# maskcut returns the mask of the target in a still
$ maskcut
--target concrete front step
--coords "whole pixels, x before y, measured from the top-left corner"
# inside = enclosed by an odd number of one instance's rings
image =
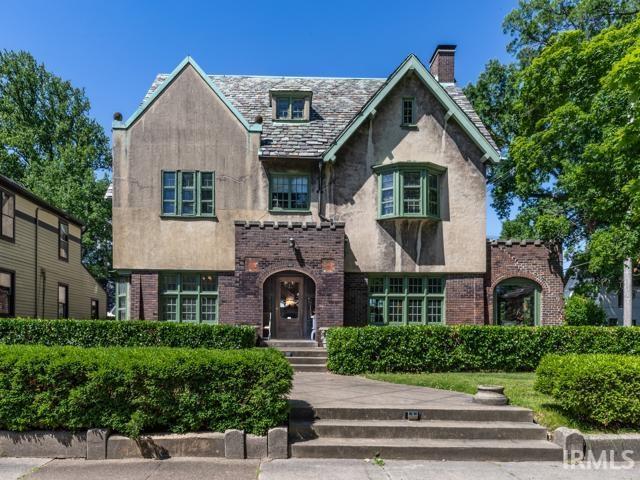
[[[287,356],[288,361],[293,364],[303,364],[326,365],[327,359],[323,357],[309,357]]]
[[[326,360],[327,356],[326,350],[322,348],[313,347],[311,348],[290,348],[282,349],[278,348],[285,356],[290,357],[320,357]]]
[[[481,439],[500,440],[547,440],[547,434],[546,429],[534,423],[516,422],[470,422],[433,420],[419,421],[397,420],[317,420],[313,421],[292,421],[289,425],[289,432],[291,440],[298,440],[311,439],[319,437],[348,438],[376,438],[380,439],[403,438],[445,439],[460,439],[477,440]]]
[[[307,364],[291,363],[292,366],[295,372],[321,372],[323,373],[328,371],[324,363],[320,364]]]
[[[298,458],[371,458],[378,456],[384,459],[428,460],[471,461],[563,461],[563,451],[561,447],[550,442],[535,440],[478,440],[440,439],[413,439],[337,438],[318,438],[290,444],[291,456]]]
[[[264,342],[267,346],[281,349],[286,348],[305,348],[316,347],[316,349],[318,345],[316,341],[310,340],[281,340],[273,339]]]
[[[519,407],[501,407],[481,406],[472,404],[448,407],[440,405],[431,406],[427,408],[419,407],[311,407],[302,402],[298,402],[294,400],[291,404],[291,410],[290,419],[295,420],[329,419],[342,420],[405,420],[405,414],[409,411],[418,411],[422,421],[429,420],[454,421],[489,422],[501,421],[506,422],[533,422],[533,414],[531,410]]]

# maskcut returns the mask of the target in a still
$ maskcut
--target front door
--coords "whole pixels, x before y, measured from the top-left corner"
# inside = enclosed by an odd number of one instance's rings
[[[276,278],[276,327],[275,331],[277,338],[294,339],[298,339],[303,338],[303,324],[305,316],[304,305],[304,284],[303,277],[299,276],[282,276]]]

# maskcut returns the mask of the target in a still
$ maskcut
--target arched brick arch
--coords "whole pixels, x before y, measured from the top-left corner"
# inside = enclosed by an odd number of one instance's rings
[[[272,265],[259,274],[256,280],[257,286],[260,290],[264,287],[264,282],[272,276],[277,274],[281,272],[290,271],[297,272],[305,275],[309,277],[314,283],[317,287],[318,282],[318,278],[316,277],[316,273],[310,269],[300,266],[278,265]]]

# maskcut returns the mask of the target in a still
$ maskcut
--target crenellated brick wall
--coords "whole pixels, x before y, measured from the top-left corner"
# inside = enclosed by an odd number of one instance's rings
[[[541,303],[541,325],[555,325],[562,324],[564,303],[563,296],[564,289],[562,265],[562,255],[561,248],[538,241],[488,241],[487,250],[486,296],[488,323],[493,323],[493,296],[495,287],[502,281],[514,277],[526,278],[539,284],[542,292]]]
[[[247,324],[258,326],[262,325],[263,299],[263,283],[273,274],[284,271],[295,271],[305,274],[314,281],[316,288],[316,320],[318,328],[343,325],[344,303],[344,224],[290,222],[286,223],[270,222],[250,222],[236,221],[235,226],[235,247],[236,257],[234,313],[227,316],[221,315],[221,320],[228,323]],[[295,242],[295,248],[290,247],[289,238]]]

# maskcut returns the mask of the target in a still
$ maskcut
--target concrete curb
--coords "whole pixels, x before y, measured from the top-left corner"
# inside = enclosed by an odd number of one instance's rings
[[[553,441],[564,449],[564,462],[573,463],[581,462],[585,459],[593,460],[604,459],[609,461],[626,462],[632,460],[636,461],[640,460],[640,434],[584,434],[578,430],[561,427],[554,431],[553,436]]]
[[[242,459],[248,458],[253,459],[280,458],[288,458],[287,428],[269,430],[269,437],[249,435],[240,430],[228,430],[224,433],[216,432],[199,432],[183,434],[157,434],[142,436],[137,439],[112,434],[106,429],[90,429],[85,432],[51,431],[35,431],[17,432],[0,430],[0,456],[8,457],[55,458],[84,458],[92,460],[138,458],[207,457]]]

